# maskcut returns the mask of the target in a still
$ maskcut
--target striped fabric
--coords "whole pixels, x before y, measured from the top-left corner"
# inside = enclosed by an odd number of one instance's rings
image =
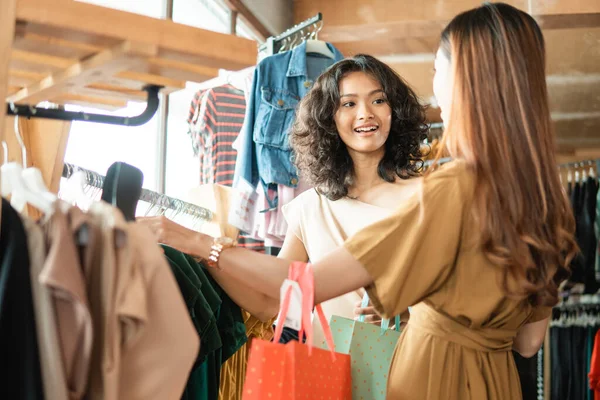
[[[237,153],[232,147],[232,144],[239,134],[243,124],[246,107],[244,92],[230,85],[225,85],[197,92],[192,101],[188,117],[189,131],[192,141],[194,152],[199,157],[200,179],[200,184],[208,184],[215,183],[232,187]],[[261,252],[265,252],[264,242],[250,238],[241,233],[238,241],[240,246]]]

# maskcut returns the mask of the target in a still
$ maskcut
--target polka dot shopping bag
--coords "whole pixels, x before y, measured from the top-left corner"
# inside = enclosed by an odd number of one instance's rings
[[[242,400],[294,400],[307,399],[316,400],[321,399],[348,400],[352,399],[350,356],[334,352],[331,331],[320,306],[315,307],[324,329],[331,351],[312,347],[312,332],[311,313],[314,303],[314,284],[311,265],[304,263],[293,263],[290,267],[289,280],[299,283],[302,294],[302,314],[299,338],[306,331],[307,345],[294,341],[284,344],[278,343],[283,327],[283,323],[278,324],[273,342],[254,339],[251,345]],[[290,305],[291,286],[282,298],[281,308],[278,321],[284,321]]]
[[[335,344],[335,351],[350,355],[352,371],[352,392],[354,400],[386,400],[387,379],[392,357],[399,337],[400,318],[396,317],[396,325],[394,330],[388,329],[389,320],[383,319],[381,326],[363,322],[364,315],[357,321],[337,316],[332,316],[330,324]],[[366,293],[362,304],[364,308],[370,301]],[[324,348],[326,343],[319,343],[320,347]]]

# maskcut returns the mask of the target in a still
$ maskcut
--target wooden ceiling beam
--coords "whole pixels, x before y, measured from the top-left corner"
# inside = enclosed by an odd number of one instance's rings
[[[194,59],[197,64],[218,68],[239,69],[256,64],[256,42],[240,37],[187,26],[166,20],[160,20],[144,16],[71,0],[18,0],[16,9],[17,19],[26,23],[20,28],[20,32],[28,32],[31,26],[33,32],[72,41],[87,43],[89,37],[103,37],[107,41],[116,41],[113,45],[128,40],[137,43],[145,43],[159,46],[162,55],[167,52],[182,54]],[[57,36],[52,35],[52,31],[61,31]],[[111,22],[107,29],[107,21]]]
[[[414,0],[371,0],[367,2],[363,0],[340,0],[332,1],[310,0],[294,0],[294,18],[297,23],[321,11],[325,23],[324,30],[336,26],[350,25],[354,26],[365,25],[376,25],[380,23],[403,21],[448,21],[460,13],[482,5],[481,0],[430,1]],[[580,15],[585,14],[600,13],[600,3],[596,0],[505,0],[504,2],[523,10],[533,15],[566,15],[571,14]]]
[[[534,15],[534,17],[542,29],[547,30],[567,29],[588,28],[600,28],[600,12],[594,13],[569,14],[543,15]]]
[[[345,25],[326,25],[320,34],[320,38],[331,43],[338,43],[357,42],[366,38],[370,41],[386,40],[384,41],[437,37],[450,20],[401,20],[403,21],[381,22],[369,24]],[[600,11],[599,13],[579,14],[541,15],[534,16],[542,28],[546,30],[587,28],[600,28]]]
[[[83,61],[74,63],[65,69],[59,72],[46,77],[34,84],[24,88],[15,94],[8,97],[7,101],[15,103],[24,103],[35,104],[52,98],[63,92],[67,92],[79,86],[84,86],[130,68],[136,64],[143,63],[146,58],[156,56],[158,50],[156,46],[145,44],[133,44],[129,42],[125,42],[113,48],[103,51]]]

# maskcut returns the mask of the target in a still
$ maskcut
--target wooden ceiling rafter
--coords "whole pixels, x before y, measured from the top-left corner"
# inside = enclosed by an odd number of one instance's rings
[[[201,82],[218,76],[219,69],[240,69],[253,65],[256,58],[256,43],[248,39],[191,27],[172,22],[71,0],[15,0],[14,33],[8,72],[6,101],[22,104],[35,104],[45,101],[61,104],[69,103],[105,109],[116,109],[125,106],[128,101],[146,101],[147,95],[142,89],[148,85],[162,86],[164,95],[184,88],[187,81]]]
[[[145,59],[156,55],[158,51],[157,46],[142,44],[136,44],[126,41],[113,48],[102,51],[86,60],[76,62],[58,73],[54,73],[33,84],[22,89],[17,93],[7,98],[8,102],[35,104],[53,98],[62,93],[84,86],[92,80],[104,79],[130,68],[135,64],[143,63]]]

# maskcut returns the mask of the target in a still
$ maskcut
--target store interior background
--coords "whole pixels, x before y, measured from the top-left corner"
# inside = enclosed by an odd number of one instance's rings
[[[440,31],[446,22],[459,12],[480,5],[479,0],[447,1],[382,0],[247,0],[243,1],[223,0],[84,0],[86,2],[158,18],[171,18],[175,22],[228,34],[231,28],[230,10],[242,2],[245,15],[238,13],[236,34],[260,42],[270,35],[276,35],[319,12],[323,14],[323,26],[318,38],[333,43],[346,57],[358,53],[372,54],[391,65],[417,92],[424,102],[432,105],[428,115],[431,123],[440,122],[439,111],[435,106],[432,88],[433,62]],[[595,0],[513,1],[506,2],[528,11],[537,18],[543,28],[547,46],[547,79],[558,147],[559,163],[600,157],[600,2]],[[94,171],[103,172],[115,161],[125,161],[140,168],[144,174],[144,187],[178,197],[198,183],[197,160],[193,157],[186,121],[189,105],[194,93],[203,86],[203,82],[188,82],[185,89],[168,95],[168,110],[162,107],[151,121],[141,127],[122,127],[74,121],[70,132],[65,161]],[[120,115],[133,115],[145,107],[143,103],[130,102],[127,106],[114,112]],[[72,105],[68,109],[106,112]]]

